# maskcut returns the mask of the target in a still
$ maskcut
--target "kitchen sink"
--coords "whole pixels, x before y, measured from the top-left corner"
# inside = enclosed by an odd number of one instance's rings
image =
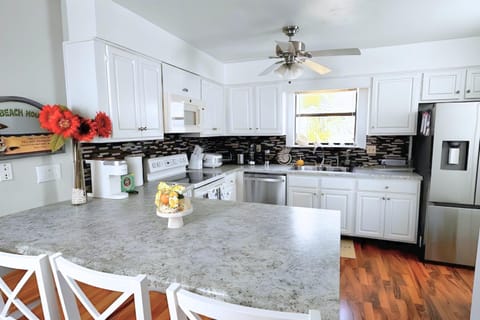
[[[335,172],[347,172],[349,171],[349,167],[337,166],[319,166],[309,165],[305,165],[303,166],[294,166],[290,169],[292,170],[299,171],[316,171]]]

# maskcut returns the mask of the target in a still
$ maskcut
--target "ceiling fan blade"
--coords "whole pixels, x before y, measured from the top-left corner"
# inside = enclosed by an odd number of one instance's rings
[[[262,72],[258,75],[260,76],[262,76],[266,75],[274,70],[279,64],[283,63],[283,61],[280,61],[276,62],[268,67]]]
[[[301,63],[304,64],[311,69],[316,72],[323,75],[324,74],[329,73],[331,70],[328,68],[315,62],[314,62],[310,60],[306,59],[304,60],[300,60]]]
[[[295,52],[295,48],[291,42],[288,42],[276,41],[276,43],[280,49],[284,52],[296,53]]]
[[[340,49],[322,50],[310,51],[311,55],[316,57],[321,56],[328,56],[349,55],[361,55],[360,49],[356,48],[346,48],[344,49]]]

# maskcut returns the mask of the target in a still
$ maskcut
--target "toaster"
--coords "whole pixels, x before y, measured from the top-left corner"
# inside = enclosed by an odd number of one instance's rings
[[[203,167],[212,168],[214,168],[222,166],[223,163],[222,156],[221,154],[210,153],[206,153],[204,154],[203,163]]]

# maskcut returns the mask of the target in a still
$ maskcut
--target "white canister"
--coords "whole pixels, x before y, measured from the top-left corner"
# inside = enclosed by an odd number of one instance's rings
[[[136,155],[130,155],[125,157],[125,159],[127,163],[128,168],[128,172],[133,174],[134,176],[135,186],[142,186],[143,184],[143,167],[142,156]]]

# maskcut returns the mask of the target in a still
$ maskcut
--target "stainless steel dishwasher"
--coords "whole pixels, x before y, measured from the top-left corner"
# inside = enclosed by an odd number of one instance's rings
[[[244,172],[244,193],[245,201],[248,202],[264,203],[269,204],[286,205],[286,175],[280,174],[272,174],[258,173]]]

